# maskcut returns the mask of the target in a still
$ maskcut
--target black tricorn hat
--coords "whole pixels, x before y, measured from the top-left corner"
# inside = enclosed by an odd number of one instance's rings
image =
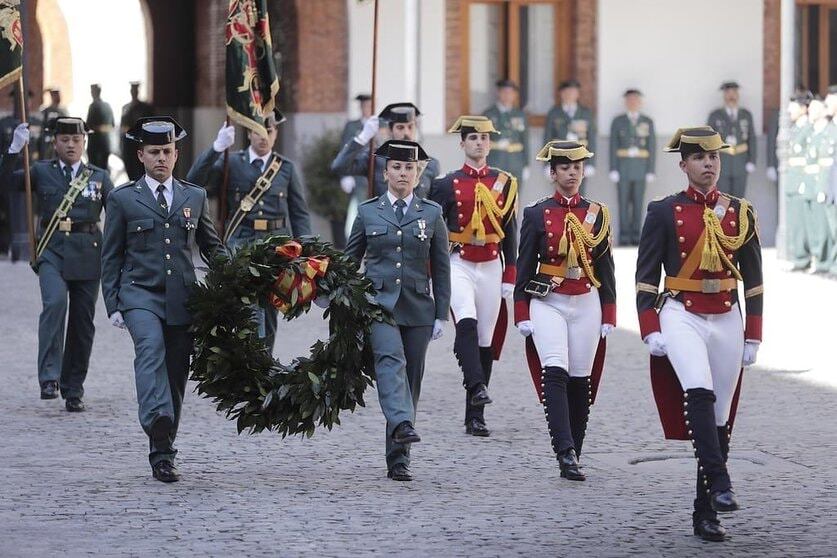
[[[629,88],[624,92],[623,97],[626,97],[630,95],[635,95],[642,96],[642,92],[638,89],[634,88]]]
[[[83,135],[88,133],[90,129],[83,119],[75,117],[59,117],[51,120],[47,125],[48,130],[54,135],[65,134],[76,135],[81,134]]]
[[[669,143],[664,149],[665,152],[679,152],[687,155],[693,153],[716,151],[729,148],[731,146],[724,142],[719,133],[713,128],[709,126],[697,126],[699,127],[679,128]]]
[[[418,108],[413,103],[407,102],[402,102],[400,103],[393,103],[388,105],[380,112],[379,117],[391,124],[396,123],[403,123],[415,121],[417,117],[421,115],[421,113]]]
[[[570,141],[552,140],[541,149],[536,156],[536,160],[550,163],[551,165],[560,164],[568,164],[586,160],[593,157],[594,153],[587,150],[587,147],[577,142]]]
[[[561,82],[558,87],[559,91],[569,88],[580,88],[580,83],[577,79],[569,79]]]
[[[723,91],[723,90],[732,89],[736,89],[740,88],[740,85],[735,81],[727,81],[722,83],[719,89]]]
[[[408,162],[420,162],[427,161],[429,157],[420,145],[416,142],[405,140],[388,140],[375,151],[375,155],[383,158],[387,160],[392,160]]]
[[[279,109],[274,109],[265,119],[265,127],[273,127],[286,121],[287,119],[283,113]]]
[[[509,87],[518,90],[518,86],[516,82],[510,79],[500,79],[495,84],[496,88],[502,88]]]
[[[370,94],[366,93],[360,93],[355,96],[355,100],[358,101],[370,101],[372,98]]]
[[[147,117],[139,118],[131,129],[126,132],[125,137],[142,145],[164,145],[176,142],[186,137],[187,133],[172,117],[164,116],[153,116]]]

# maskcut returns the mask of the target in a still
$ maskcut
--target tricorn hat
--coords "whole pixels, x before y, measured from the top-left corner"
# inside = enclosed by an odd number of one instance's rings
[[[354,99],[357,101],[361,102],[366,101],[370,101],[372,98],[370,94],[366,93],[361,93],[356,95]]]
[[[729,148],[730,146],[724,142],[719,133],[710,126],[698,126],[700,127],[679,128],[669,143],[664,149],[665,152],[679,152],[685,154],[713,151]]]
[[[593,157],[594,153],[589,151],[585,146],[577,142],[569,141],[552,140],[541,149],[536,156],[536,160],[550,163],[551,164],[566,164],[589,159]]]
[[[265,117],[265,127],[273,127],[286,121],[287,119],[283,113],[279,109],[275,109]]]
[[[140,117],[135,123],[133,127],[125,133],[125,137],[142,145],[164,145],[176,142],[186,137],[187,133],[173,117],[163,116]]]
[[[516,82],[510,79],[500,79],[495,84],[497,88],[501,88],[508,87],[518,90],[518,86]]]
[[[58,117],[51,120],[47,125],[48,130],[54,135],[65,134],[75,135],[80,134],[84,135],[91,131],[83,119],[75,117]]]
[[[732,89],[736,89],[740,88],[740,85],[735,81],[726,81],[721,84],[721,85],[719,89],[722,90]]]
[[[380,113],[379,116],[381,119],[385,120],[391,124],[396,123],[404,123],[414,121],[421,113],[418,108],[413,103],[407,102],[388,104]]]
[[[375,151],[375,155],[383,158],[387,160],[392,160],[408,162],[420,162],[427,161],[429,157],[420,145],[416,142],[405,140],[388,140]]]
[[[630,95],[635,95],[642,96],[642,92],[638,89],[634,88],[629,88],[624,92],[623,97],[626,97]]]
[[[580,82],[576,79],[572,78],[572,79],[565,80],[560,83],[558,87],[559,91],[569,88],[580,88]]]
[[[484,133],[501,134],[495,128],[491,119],[485,116],[462,115],[464,116],[459,116],[447,133],[458,133],[462,134],[479,133]]]

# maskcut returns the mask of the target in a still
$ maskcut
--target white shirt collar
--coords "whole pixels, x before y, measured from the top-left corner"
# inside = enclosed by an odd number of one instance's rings
[[[508,107],[498,102],[496,104],[497,109],[502,113],[505,113],[510,111],[512,107]]]
[[[627,115],[630,120],[634,121],[638,121],[639,117],[639,113],[637,112],[627,112]]]
[[[269,159],[271,154],[270,152],[263,156],[259,156],[253,149],[252,147],[248,147],[249,161],[251,165],[254,160],[258,159],[262,160],[262,166],[264,167]]]
[[[725,106],[728,116],[729,116],[733,118],[737,116],[738,108],[738,107]]]
[[[573,104],[562,104],[562,110],[566,113],[571,115],[575,113],[577,111],[578,105],[577,103]]]
[[[155,179],[146,174],[144,178],[147,184],[156,195],[157,188],[161,183]],[[162,184],[164,185],[166,191],[169,192],[173,191],[173,176],[169,176]]]
[[[77,161],[76,163],[71,166],[72,170],[72,173],[74,177],[78,174],[79,169],[81,165],[81,161]],[[59,165],[62,172],[63,174],[64,168],[67,166],[69,166],[59,159]]]
[[[387,197],[392,207],[395,208],[395,202],[399,199],[391,191],[387,190]],[[407,197],[403,198],[405,204],[405,210],[409,207],[415,195],[411,192]]]

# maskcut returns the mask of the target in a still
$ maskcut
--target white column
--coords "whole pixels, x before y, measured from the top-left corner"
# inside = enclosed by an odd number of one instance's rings
[[[784,189],[786,184],[786,165],[790,123],[789,117],[785,108],[789,99],[794,91],[795,62],[796,58],[795,47],[795,24],[796,6],[794,0],[782,0],[781,4],[780,37],[781,44],[780,59],[780,100],[779,133],[777,143],[779,162],[778,206],[779,210],[778,223],[776,233],[776,244],[778,256],[784,260],[786,253],[785,230],[785,223],[786,213]]]

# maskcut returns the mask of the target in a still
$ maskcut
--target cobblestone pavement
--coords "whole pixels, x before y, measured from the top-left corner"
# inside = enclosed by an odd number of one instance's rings
[[[307,439],[236,435],[235,426],[216,413],[210,402],[188,392],[179,442],[182,481],[169,486],[152,480],[146,458],[146,442],[138,425],[132,369],[133,350],[128,335],[110,326],[100,303],[96,319],[98,328],[86,390],[87,413],[69,415],[59,401],[39,401],[35,367],[38,292],[35,278],[27,266],[0,263],[0,359],[1,365],[0,556],[166,555],[304,555],[505,556],[628,555],[837,555],[833,530],[837,509],[837,443],[834,428],[835,373],[810,363],[827,363],[834,350],[828,343],[805,344],[803,332],[812,327],[809,339],[829,340],[833,328],[817,332],[809,317],[833,314],[837,283],[804,275],[783,274],[768,253],[766,340],[760,366],[748,371],[732,448],[731,473],[744,509],[724,519],[732,537],[724,544],[699,542],[690,532],[694,461],[686,443],[663,440],[650,390],[646,351],[634,329],[632,250],[617,251],[621,299],[620,328],[612,335],[603,385],[592,412],[583,459],[589,481],[575,484],[561,479],[549,445],[545,424],[524,364],[521,338],[510,330],[506,350],[496,369],[487,416],[493,435],[485,440],[466,437],[461,426],[464,397],[452,354],[453,330],[431,345],[417,426],[424,440],[413,448],[415,482],[397,483],[385,479],[382,418],[374,392],[368,392],[368,407],[344,418],[342,427]],[[280,325],[276,352],[286,360],[327,330],[317,311],[293,324]]]

